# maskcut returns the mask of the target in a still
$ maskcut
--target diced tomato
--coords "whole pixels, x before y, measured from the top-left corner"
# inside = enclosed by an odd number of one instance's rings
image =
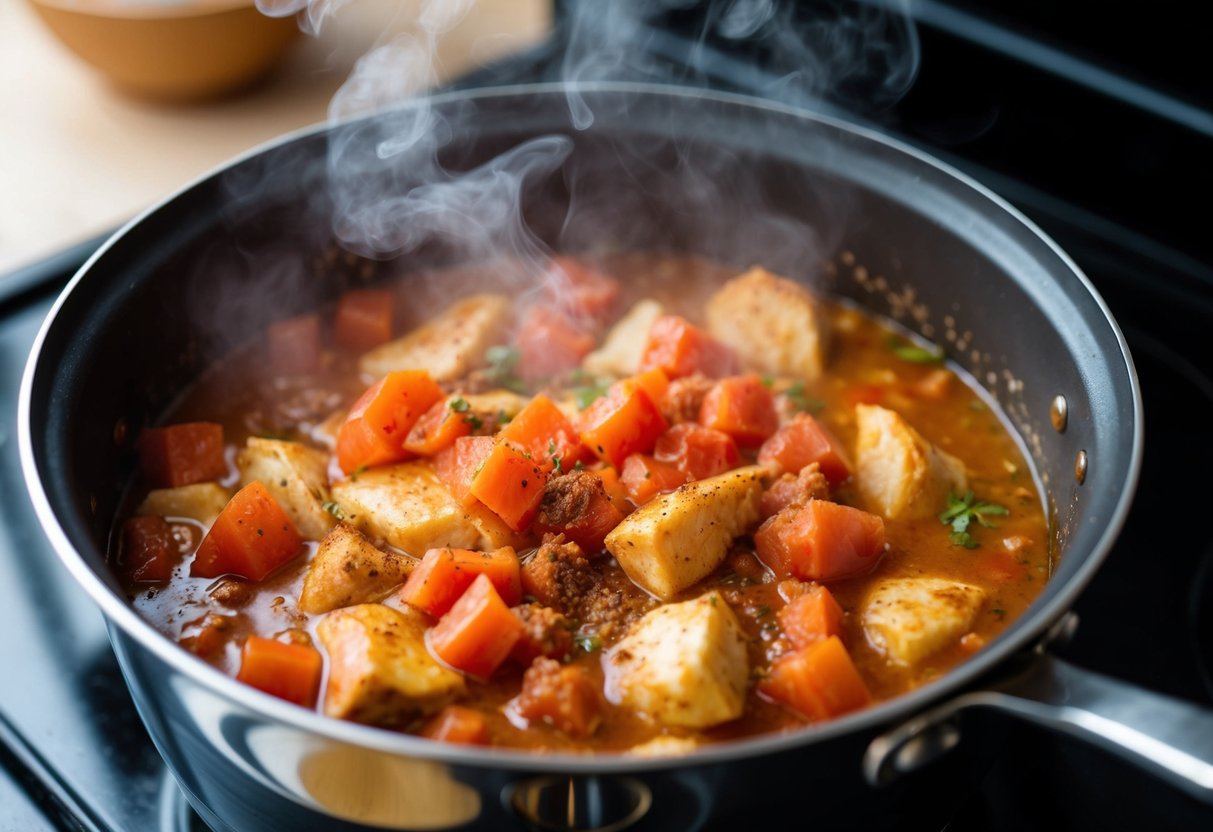
[[[157,516],[138,516],[128,520],[123,524],[122,541],[122,566],[129,579],[135,583],[166,583],[171,577],[173,568],[181,558],[181,553],[170,526],[164,518]]]
[[[551,472],[555,467],[555,459],[560,461],[561,471],[571,471],[577,463],[587,458],[580,436],[575,427],[550,398],[543,394],[538,394],[519,412],[501,432],[500,438],[521,450],[531,454],[531,458],[546,472]]]
[[[164,488],[177,487],[219,479],[227,473],[227,464],[224,457],[224,433],[221,424],[206,422],[193,422],[173,425],[161,428],[147,428],[139,435],[138,446],[141,471],[150,486]]]
[[[792,576],[805,580],[828,581],[854,576],[871,570],[879,561],[885,550],[884,523],[879,516],[837,503],[814,499],[801,506],[790,506],[764,522],[754,536],[756,551],[760,559],[780,577]]]
[[[352,351],[365,351],[391,340],[393,327],[392,292],[385,290],[350,290],[339,299],[334,325],[334,340],[339,346]]]
[[[778,429],[760,448],[758,458],[760,464],[777,467],[779,472],[796,474],[812,462],[817,462],[822,473],[833,486],[850,477],[850,467],[843,453],[841,444],[813,417],[806,413],[799,413],[790,421]]]
[[[241,654],[241,665],[236,678],[246,684],[290,702],[306,707],[314,706],[319,691],[323,662],[320,653],[312,647],[296,644],[291,644],[250,635],[245,641]]]
[[[433,740],[470,745],[487,745],[490,739],[487,720],[482,712],[468,707],[456,705],[448,705],[428,722],[419,732],[420,736]]]
[[[646,454],[634,454],[625,459],[619,479],[627,490],[630,499],[638,506],[643,505],[659,494],[673,490],[688,481],[688,475],[675,464],[658,460]]]
[[[701,407],[699,420],[702,425],[729,434],[741,447],[755,447],[775,433],[779,426],[779,420],[772,393],[756,376],[739,376],[719,380],[707,394]]]
[[[515,531],[524,531],[530,524],[542,500],[547,475],[540,465],[527,454],[503,442],[498,441],[473,476],[470,487],[470,494],[483,503]]]
[[[569,473],[549,479],[534,525],[536,534],[564,534],[567,539],[577,543],[585,552],[594,553],[602,550],[605,537],[625,516],[607,494],[600,478],[593,472],[582,470]]]
[[[454,410],[451,401],[443,399],[435,403],[413,424],[403,445],[404,451],[421,456],[432,456],[452,446],[457,439],[468,435],[473,431],[472,422],[465,413]]]
[[[615,506],[625,515],[630,512],[632,508],[627,490],[620,480],[620,473],[618,469],[600,462],[595,468],[591,469],[600,480],[607,495]]]
[[[488,678],[507,657],[522,633],[522,624],[501,599],[487,575],[478,575],[462,596],[428,633],[428,641],[431,651],[447,665],[479,678]]]
[[[830,591],[823,586],[812,583],[804,593],[792,599],[776,616],[785,634],[795,647],[802,648],[824,638],[842,635],[843,611]]]
[[[693,423],[681,423],[672,427],[657,440],[653,456],[659,461],[673,464],[691,480],[703,479],[727,472],[740,464],[740,453],[735,442],[728,434]]]
[[[471,484],[476,473],[497,445],[494,437],[484,436],[469,436],[456,439],[452,446],[434,456],[434,472],[461,505],[467,508],[476,503],[476,499],[471,492]]]
[[[651,327],[640,365],[641,371],[660,367],[671,380],[699,373],[712,378],[721,378],[737,373],[740,364],[734,351],[685,319],[679,316],[663,316],[656,319]]]
[[[563,665],[551,659],[538,658],[524,674],[521,692],[507,706],[508,710],[532,725],[548,725],[571,737],[583,738],[593,735],[601,721],[604,702],[597,686],[584,668],[573,665]]]
[[[643,387],[628,378],[611,386],[606,395],[596,400],[581,414],[580,431],[582,443],[601,459],[618,468],[628,456],[637,453],[650,453],[659,437],[669,426],[657,405]]]
[[[553,268],[560,270],[550,284],[547,292],[549,302],[561,302],[572,316],[602,322],[609,316],[620,291],[620,286],[618,281],[572,258],[555,255],[552,259]]]
[[[267,337],[270,367],[273,373],[280,375],[298,375],[312,373],[319,369],[321,356],[320,335],[320,320],[318,315],[308,314],[270,324],[267,328]]]
[[[504,547],[488,553],[448,547],[428,550],[398,594],[402,601],[436,618],[446,613],[479,575],[486,575],[506,604],[512,606],[520,602],[522,596],[519,560],[513,547]]]
[[[230,573],[257,582],[300,553],[303,541],[290,518],[260,481],[253,481],[236,493],[221,512],[197,550],[190,572],[191,576],[211,578]]]
[[[872,701],[871,694],[838,636],[833,635],[780,657],[772,664],[768,676],[758,683],[758,689],[764,696],[789,706],[812,720],[827,720],[869,706]]]
[[[407,460],[413,455],[402,447],[412,427],[425,412],[444,397],[441,389],[425,370],[404,370],[390,373],[370,387],[356,402],[338,432],[336,447],[339,466],[347,475],[359,468],[376,466]]]
[[[533,381],[561,376],[578,366],[583,358],[594,348],[595,338],[585,327],[556,307],[541,304],[530,307],[524,315],[516,336],[515,343],[519,351],[518,372],[524,380]]]

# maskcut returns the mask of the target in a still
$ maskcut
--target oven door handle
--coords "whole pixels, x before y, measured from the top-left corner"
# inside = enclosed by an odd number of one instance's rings
[[[873,785],[885,785],[929,763],[961,742],[961,715],[969,709],[987,709],[1073,736],[1111,752],[1205,802],[1213,804],[1213,711],[1074,666],[1043,651],[1021,672],[1003,679],[988,689],[965,694],[921,714],[871,741],[863,761],[865,778]]]

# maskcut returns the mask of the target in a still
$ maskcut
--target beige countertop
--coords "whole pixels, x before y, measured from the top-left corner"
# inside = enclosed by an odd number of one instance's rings
[[[302,38],[270,79],[239,97],[198,105],[164,105],[136,99],[122,93],[60,44],[22,0],[1,0],[0,5],[0,209],[0,275],[115,226],[225,160],[285,132],[325,120],[330,99],[359,57],[397,32],[410,31],[420,0],[361,0],[348,6],[324,27],[318,38]],[[439,77],[450,77],[538,41],[549,27],[550,3],[545,0],[479,0],[464,20],[438,43]]]

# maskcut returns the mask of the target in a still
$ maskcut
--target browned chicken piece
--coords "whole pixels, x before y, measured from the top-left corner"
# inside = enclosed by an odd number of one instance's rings
[[[817,463],[811,463],[802,470],[798,476],[786,472],[770,486],[762,495],[761,508],[762,518],[769,518],[788,506],[803,505],[812,499],[828,499],[830,495],[828,483]]]
[[[577,544],[564,541],[563,535],[548,535],[534,555],[521,566],[521,580],[524,593],[532,596],[542,604],[561,612],[567,612],[580,605],[582,598],[593,589],[595,581],[589,562]]]
[[[669,385],[663,402],[661,403],[663,414],[671,424],[698,421],[700,410],[705,397],[715,382],[700,374],[673,380]]]
[[[539,656],[560,661],[571,653],[573,646],[573,626],[568,618],[552,609],[536,602],[514,607],[510,612],[523,623],[522,633],[511,652],[511,659],[523,666],[530,666]]]
[[[238,608],[247,605],[256,593],[257,589],[256,585],[236,579],[227,578],[219,580],[209,591],[210,597],[219,603],[230,608]]]
[[[573,738],[584,738],[592,735],[601,722],[604,702],[600,691],[585,669],[576,665],[565,666],[552,659],[539,657],[524,674],[521,692],[507,706],[507,713],[517,721],[522,721],[528,727],[534,725],[548,725]]]
[[[305,576],[298,606],[306,613],[321,613],[345,606],[379,600],[407,578],[417,562],[413,557],[379,549],[348,523],[339,522],[321,542]]]
[[[421,716],[435,712],[465,692],[465,683],[462,675],[438,663],[430,654],[425,642],[427,623],[422,613],[412,610],[399,611],[381,604],[365,604],[337,610],[326,615],[317,626],[317,635],[329,657],[329,672],[323,710],[329,716],[378,725],[405,725]]]

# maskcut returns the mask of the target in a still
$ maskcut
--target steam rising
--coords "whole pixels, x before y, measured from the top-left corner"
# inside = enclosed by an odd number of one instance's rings
[[[335,235],[345,248],[367,257],[390,258],[432,245],[455,246],[468,261],[499,261],[518,287],[551,273],[548,248],[529,227],[522,208],[527,191],[556,177],[572,196],[557,234],[546,237],[557,248],[575,250],[654,245],[653,200],[677,206],[669,227],[698,229],[698,238],[667,241],[740,266],[755,262],[803,278],[826,252],[848,206],[806,182],[781,182],[796,203],[815,206],[811,224],[804,211],[774,206],[761,183],[748,173],[753,160],[708,142],[681,145],[666,137],[630,138],[607,153],[576,153],[576,133],[592,136],[594,124],[626,125],[634,104],[626,95],[592,98],[575,85],[601,81],[646,81],[698,87],[712,83],[724,54],[750,73],[736,73],[751,92],[800,106],[818,106],[826,100],[868,112],[889,106],[908,90],[918,66],[918,42],[911,22],[888,5],[837,1],[801,3],[772,0],[570,0],[566,5],[565,50],[558,63],[561,79],[572,83],[566,94],[572,133],[530,139],[468,169],[458,169],[450,160],[483,116],[474,100],[434,106],[424,93],[437,84],[436,45],[471,10],[475,0],[424,0],[412,34],[399,36],[364,55],[332,103],[327,185]],[[256,0],[259,8],[268,15],[299,14],[303,29],[316,32],[350,0]],[[373,119],[350,119],[371,110],[382,113]]]

